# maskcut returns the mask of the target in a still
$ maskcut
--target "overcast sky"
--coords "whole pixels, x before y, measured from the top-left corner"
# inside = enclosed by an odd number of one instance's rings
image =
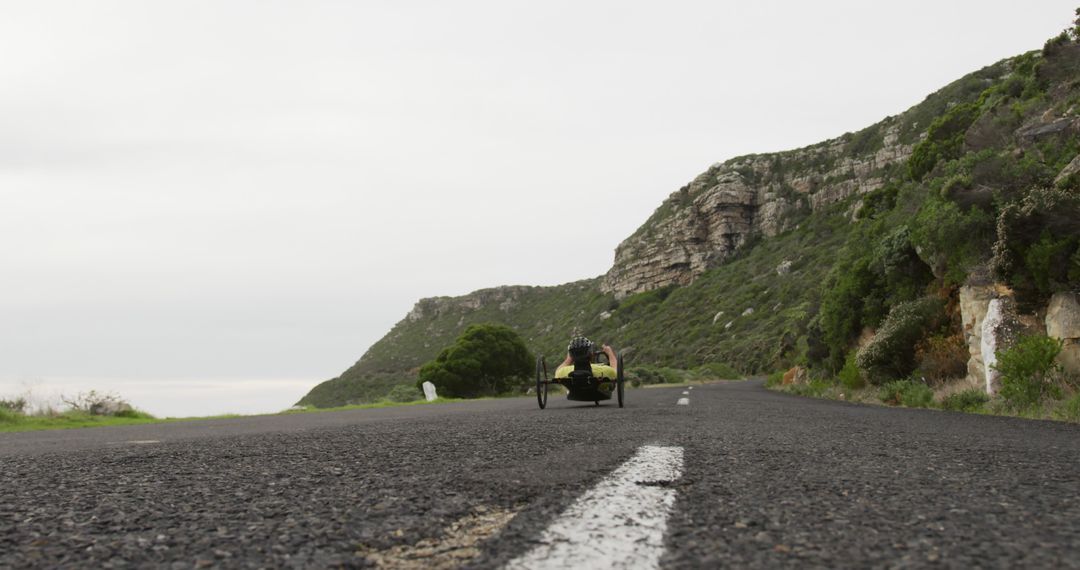
[[[159,414],[284,409],[316,383],[349,367],[423,296],[456,295],[499,284],[555,284],[601,275],[610,266],[615,246],[641,224],[666,196],[715,162],[742,154],[791,149],[859,129],[906,109],[962,74],[1040,46],[1069,24],[1076,1],[750,2],[378,2],[294,1],[58,2],[0,1],[0,398],[28,384],[66,390],[112,388]],[[590,224],[572,226],[582,211]]]

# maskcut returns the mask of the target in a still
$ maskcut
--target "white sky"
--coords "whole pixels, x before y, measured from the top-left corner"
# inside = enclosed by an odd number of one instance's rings
[[[716,161],[743,154],[795,148],[859,129],[909,107],[962,74],[1041,45],[1069,24],[1077,1],[865,2],[369,2],[299,1],[54,2],[0,1],[0,398],[29,384],[67,390],[116,389],[153,413],[194,414],[286,408],[311,386],[346,369],[423,296],[456,295],[499,284],[556,284],[602,274],[610,266],[615,246],[638,227],[665,197]],[[225,401],[209,393],[230,383],[258,387]],[[153,390],[186,383],[210,387],[203,391]],[[589,226],[570,230],[577,211],[588,212]]]

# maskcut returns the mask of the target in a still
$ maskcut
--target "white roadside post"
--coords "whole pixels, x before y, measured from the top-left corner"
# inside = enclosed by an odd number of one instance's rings
[[[434,385],[429,381],[425,381],[422,386],[426,401],[432,401],[437,398],[436,389]]]

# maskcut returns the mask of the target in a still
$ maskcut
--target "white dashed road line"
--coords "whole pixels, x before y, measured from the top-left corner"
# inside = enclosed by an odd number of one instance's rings
[[[683,390],[682,395],[689,395],[689,391],[684,391]]]
[[[571,568],[588,569],[628,568],[639,569],[658,568],[664,549],[664,537],[668,519],[676,499],[676,490],[667,486],[681,477],[683,468],[683,451],[682,447],[642,446],[634,456],[572,504],[539,538],[540,545],[508,563],[505,568],[534,570]]]
[[[689,405],[689,398],[685,397],[682,397],[684,398],[680,398],[677,402],[677,405]]]

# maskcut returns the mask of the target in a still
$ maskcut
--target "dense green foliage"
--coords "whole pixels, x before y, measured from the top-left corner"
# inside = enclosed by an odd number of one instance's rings
[[[947,410],[967,412],[971,413],[981,410],[990,401],[990,397],[981,389],[974,388],[957,392],[946,396],[942,401],[942,408]]]
[[[893,308],[871,341],[859,351],[856,357],[856,363],[860,370],[864,371],[871,383],[878,384],[907,376],[915,370],[915,346],[929,331],[939,326],[944,302],[934,297],[925,297],[914,301],[900,303]]]
[[[925,384],[917,380],[906,379],[891,381],[883,385],[879,391],[879,399],[884,403],[892,405],[902,405],[908,407],[931,407],[933,403],[933,391]]]
[[[496,324],[470,325],[452,345],[442,350],[434,360],[420,368],[417,390],[424,381],[434,384],[439,395],[445,397],[470,398],[485,396],[498,396],[522,385],[534,370],[534,361],[521,337],[512,328]]]
[[[997,353],[997,362],[993,367],[1002,374],[999,394],[1010,405],[1017,408],[1029,407],[1036,404],[1045,397],[1061,398],[1060,386],[1055,384],[1054,373],[1060,369],[1055,360],[1061,349],[1061,342],[1044,336],[1021,336],[1013,347]]]
[[[856,363],[856,354],[853,350],[847,357],[843,366],[837,376],[838,382],[844,387],[850,390],[856,390],[865,387],[866,383],[862,372],[858,367]]]

